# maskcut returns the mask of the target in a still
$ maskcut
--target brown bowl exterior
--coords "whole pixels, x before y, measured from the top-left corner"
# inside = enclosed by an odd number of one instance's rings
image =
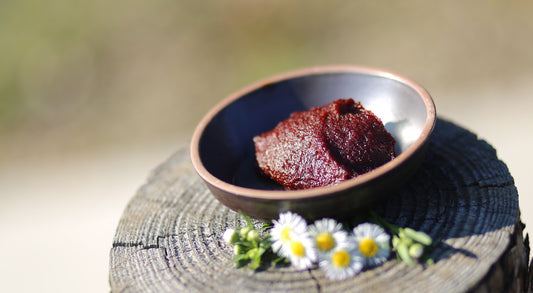
[[[255,218],[266,219],[277,219],[280,213],[286,211],[291,211],[296,213],[308,220],[313,220],[327,217],[339,219],[347,219],[352,218],[357,215],[358,210],[363,209],[369,206],[379,200],[391,195],[394,190],[399,187],[412,175],[423,160],[427,147],[427,143],[421,150],[404,162],[405,166],[394,168],[382,176],[374,178],[373,180],[360,184],[356,188],[340,190],[329,193],[316,197],[306,197],[279,199],[273,199],[243,196],[219,188],[207,182],[208,187],[212,193],[221,203],[235,211],[241,211],[250,216]]]
[[[378,69],[356,66],[325,66],[304,69],[281,74],[258,82],[231,95],[218,104],[202,119],[194,133],[191,143],[191,159],[196,170],[216,198],[223,204],[235,211],[241,211],[252,217],[266,219],[276,219],[284,211],[296,212],[308,220],[326,217],[343,218],[353,216],[356,212],[379,200],[385,199],[404,183],[419,167],[425,155],[436,120],[435,106],[429,94],[418,84],[402,76]],[[263,182],[254,171],[253,158],[254,154],[252,137],[271,129],[293,112],[327,104],[339,98],[352,98],[380,117],[397,142],[398,157],[388,163],[369,172],[336,185],[303,190],[283,190]]]

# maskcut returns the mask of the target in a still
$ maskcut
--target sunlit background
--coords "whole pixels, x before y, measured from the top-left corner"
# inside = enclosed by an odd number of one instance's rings
[[[440,116],[450,119],[480,135],[497,149],[499,157],[507,164],[519,190],[523,221],[533,226],[533,186],[531,160],[533,92],[533,1],[459,1],[278,1],[183,1],[173,0],[131,1],[3,0],[0,4],[0,275],[2,290],[21,292],[108,292],[109,252],[117,223],[128,202],[150,171],[188,141],[196,124],[207,110],[227,95],[252,82],[280,72],[317,65],[336,64],[366,65],[394,71],[417,81],[433,95]]]

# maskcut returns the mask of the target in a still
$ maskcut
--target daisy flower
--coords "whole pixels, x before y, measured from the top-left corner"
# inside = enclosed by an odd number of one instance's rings
[[[308,227],[309,234],[313,238],[316,249],[318,253],[319,259],[326,257],[328,253],[334,249],[338,244],[346,241],[347,237],[347,233],[343,230],[342,225],[333,219],[324,218],[320,220],[315,221],[314,224]]]
[[[296,236],[300,235],[305,234],[307,229],[307,225],[304,219],[300,216],[291,212],[286,212],[281,214],[278,220],[274,220],[273,223],[274,224],[270,232],[271,236],[272,243],[272,247],[273,251],[284,257],[289,257],[290,253],[290,244],[292,239]]]
[[[330,253],[319,262],[319,266],[326,274],[329,279],[336,280],[343,280],[358,274],[363,268],[364,259],[356,253],[356,247],[352,239],[338,244]]]
[[[385,262],[389,256],[390,252],[390,248],[389,243],[390,237],[381,226],[370,223],[364,223],[357,226],[353,229],[353,237],[355,241],[356,254],[361,257],[365,266],[376,266]]]
[[[296,234],[291,236],[292,238],[289,243],[286,247],[285,252],[286,256],[290,261],[292,265],[299,269],[306,269],[311,267],[316,261],[317,257],[316,250],[314,249],[313,242],[312,238],[306,232],[301,234]]]

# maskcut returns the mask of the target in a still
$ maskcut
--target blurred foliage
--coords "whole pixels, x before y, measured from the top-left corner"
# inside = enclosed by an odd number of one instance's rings
[[[532,46],[533,21],[530,16],[533,6],[531,1],[455,1],[432,2],[417,0],[388,2],[364,1],[182,1],[177,0],[131,1],[4,0],[0,4],[0,135],[14,139],[12,144],[6,138],[0,142],[0,147],[17,148],[17,138],[27,142],[37,138],[43,146],[57,147],[62,144],[73,147],[124,140],[153,139],[190,132],[208,109],[228,94],[249,83],[273,74],[298,68],[326,64],[362,64],[389,69],[409,76],[436,92],[451,86],[456,87],[486,79],[502,80],[530,72],[533,67]]]

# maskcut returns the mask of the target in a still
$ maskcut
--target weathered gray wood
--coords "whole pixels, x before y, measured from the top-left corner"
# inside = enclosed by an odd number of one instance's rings
[[[297,270],[291,267],[270,268],[256,272],[227,265],[232,257],[232,250],[220,237],[226,228],[243,225],[244,221],[239,214],[224,207],[212,196],[191,166],[186,148],[180,150],[155,170],[129,203],[118,225],[110,255],[110,285],[113,292],[298,292],[467,292],[525,292],[530,286],[527,275],[529,246],[524,244],[519,216],[518,195],[512,178],[505,164],[499,160],[493,148],[470,132],[444,120],[438,120],[427,157],[420,169],[410,181],[387,201],[376,205],[375,210],[389,221],[402,226],[407,226],[427,232],[435,239],[442,239],[442,244],[435,249],[432,256],[436,261],[435,265],[410,267],[395,260],[390,260],[383,266],[365,271],[353,278],[341,282],[327,280],[320,270]]]

